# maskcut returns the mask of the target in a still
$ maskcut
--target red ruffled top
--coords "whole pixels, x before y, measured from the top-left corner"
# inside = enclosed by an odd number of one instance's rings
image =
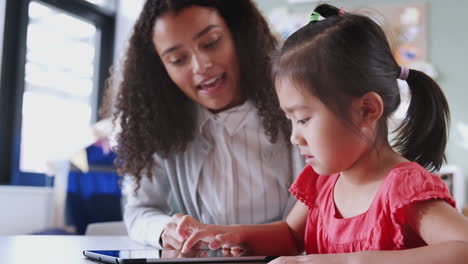
[[[436,175],[430,173],[418,164],[413,162],[404,162],[392,168],[382,183],[372,203],[366,212],[350,218],[341,218],[335,207],[333,195],[333,188],[340,174],[328,176],[320,176],[310,166],[306,166],[290,188],[290,192],[306,205],[309,209],[305,237],[305,249],[307,254],[328,253],[344,253],[368,250],[392,250],[413,248],[426,245],[424,241],[413,231],[407,226],[405,218],[400,209],[410,204],[421,201],[433,199],[443,199],[455,208],[455,202],[443,181]]]

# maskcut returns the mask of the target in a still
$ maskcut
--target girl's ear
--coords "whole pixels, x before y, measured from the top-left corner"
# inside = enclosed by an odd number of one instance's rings
[[[376,122],[380,119],[383,113],[384,105],[383,107],[383,102],[381,98],[377,93],[373,92],[368,92],[355,100],[353,103],[354,112],[357,114],[357,119],[360,126],[367,126]]]

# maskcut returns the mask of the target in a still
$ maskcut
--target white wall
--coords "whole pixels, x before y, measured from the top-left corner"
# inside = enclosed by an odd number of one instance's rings
[[[145,1],[143,0],[120,0],[117,8],[115,36],[114,41],[115,48],[114,53],[114,63],[119,63],[121,60],[127,46],[128,39],[132,31],[132,28],[138,16]],[[1,1],[5,0],[0,0]]]
[[[112,76],[112,86],[113,90],[112,95],[115,98],[117,87],[120,82],[122,78],[121,69],[125,58],[124,57],[128,45],[128,41],[131,35],[134,23],[138,17],[145,0],[119,0],[118,3],[116,17],[115,33],[114,42],[114,56],[112,70],[114,72]]]
[[[0,235],[15,235],[28,234],[46,229],[52,227],[52,188],[40,187],[8,186],[0,186]]]

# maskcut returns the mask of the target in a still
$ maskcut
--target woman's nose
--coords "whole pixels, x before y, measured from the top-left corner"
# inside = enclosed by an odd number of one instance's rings
[[[207,56],[203,54],[194,54],[193,57],[192,62],[193,72],[197,74],[202,74],[206,73],[207,70],[213,66],[213,64],[210,59],[209,56]]]

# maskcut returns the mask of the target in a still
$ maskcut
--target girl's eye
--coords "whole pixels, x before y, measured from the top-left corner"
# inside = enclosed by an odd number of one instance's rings
[[[311,118],[307,118],[305,119],[297,120],[297,123],[301,125],[305,125],[310,119]]]

